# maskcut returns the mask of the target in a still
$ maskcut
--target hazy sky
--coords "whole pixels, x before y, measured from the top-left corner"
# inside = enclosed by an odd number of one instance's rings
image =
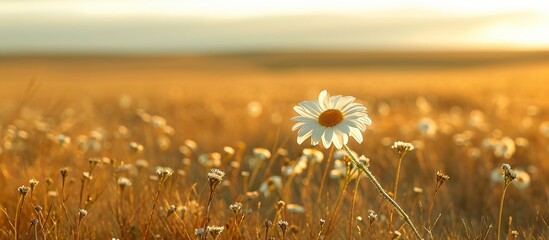
[[[181,0],[177,1],[143,0],[98,0],[94,1],[78,0],[0,0],[0,53],[67,52],[139,53],[170,52],[233,52],[238,51],[303,50],[402,50],[491,49],[549,49],[549,1],[465,1],[403,1],[351,1],[293,0],[289,1],[233,0]]]

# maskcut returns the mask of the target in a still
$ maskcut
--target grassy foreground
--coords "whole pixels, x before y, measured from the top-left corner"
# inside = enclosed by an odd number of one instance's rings
[[[370,169],[385,189],[393,190],[400,156],[391,146],[398,140],[412,143],[415,149],[403,156],[396,200],[408,214],[425,239],[496,239],[499,210],[504,184],[498,172],[503,163],[509,163],[518,175],[507,189],[502,214],[501,239],[549,239],[549,177],[543,173],[549,172],[549,84],[549,55],[545,53],[512,53],[422,54],[418,53],[332,54],[285,54],[148,57],[0,57],[0,187],[0,239],[39,239],[195,239],[195,230],[208,226],[224,227],[217,239],[414,239],[413,233],[395,213],[391,222],[391,207],[365,178],[351,175],[340,152],[297,144],[291,128],[292,107],[302,100],[314,99],[323,88],[331,93],[356,96],[368,109],[374,124],[364,133],[364,144],[350,143],[351,149],[370,159]],[[208,174],[212,168],[220,168],[225,174],[214,192]],[[214,239],[219,228],[211,228],[207,239]],[[450,177],[441,184],[437,171]]]

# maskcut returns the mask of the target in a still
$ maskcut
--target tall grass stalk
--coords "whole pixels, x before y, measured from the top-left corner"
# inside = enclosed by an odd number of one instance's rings
[[[355,187],[353,191],[352,201],[351,206],[350,218],[349,229],[348,239],[351,240],[353,239],[353,232],[354,214],[356,199],[357,194],[358,190],[359,183],[361,179],[362,174],[361,171],[363,171],[359,169],[357,173],[358,175],[356,180],[355,181]]]
[[[406,152],[407,151],[404,151],[399,154],[400,155],[397,168],[394,185],[393,190],[393,198],[395,201],[397,200],[397,196],[399,181],[400,172],[402,160]],[[389,223],[388,228],[389,226],[389,232],[392,228],[393,220],[394,216],[394,212],[395,211],[391,210],[389,219]]]
[[[317,205],[319,203],[321,198],[323,189],[328,172],[330,168],[332,158],[333,156],[334,149],[333,145],[330,149],[329,154],[327,159],[326,164],[322,178],[316,201]]]
[[[500,200],[499,209],[498,219],[497,236],[497,240],[500,240],[501,238],[501,225],[502,215],[504,203],[505,195],[508,187],[510,183],[510,180],[509,183],[506,183],[503,189],[502,195]]]
[[[22,186],[18,188],[19,194],[20,195],[19,198],[16,211],[15,220],[15,224],[14,228],[15,232],[15,240],[18,240],[20,224],[21,216],[22,211],[25,198],[26,195],[29,190],[29,188],[24,186]]]

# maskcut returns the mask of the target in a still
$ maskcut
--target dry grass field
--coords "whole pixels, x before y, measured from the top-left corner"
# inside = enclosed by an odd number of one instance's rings
[[[206,239],[416,239],[411,230],[397,214],[390,222],[392,207],[365,177],[351,177],[339,152],[306,143],[298,146],[290,118],[297,115],[292,108],[301,101],[315,99],[324,88],[334,95],[350,95],[366,106],[373,123],[363,134],[365,140],[361,145],[350,139],[349,148],[370,159],[370,170],[388,192],[394,187],[399,154],[391,147],[395,141],[411,142],[415,148],[403,157],[396,200],[408,214],[425,239],[497,239],[498,216],[503,189],[503,178],[497,173],[503,163],[510,164],[518,176],[507,189],[502,214],[501,239],[549,239],[549,176],[544,175],[549,169],[549,52],[389,53],[308,53],[304,52],[178,56],[0,56],[0,210],[0,239],[195,239],[196,230],[206,225],[225,227],[218,237],[212,227]],[[207,176],[211,168],[218,168],[226,174],[209,202],[212,183]],[[450,177],[441,185],[437,185],[437,170]],[[286,232],[278,225],[279,220],[287,221]]]

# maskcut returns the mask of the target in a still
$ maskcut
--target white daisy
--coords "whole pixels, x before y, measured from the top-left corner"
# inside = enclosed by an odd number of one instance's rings
[[[351,96],[330,96],[325,89],[319,95],[318,101],[303,101],[293,108],[300,116],[296,116],[291,119],[298,122],[292,127],[292,131],[299,129],[297,141],[299,145],[304,142],[307,138],[311,137],[311,145],[317,145],[321,140],[326,150],[333,143],[336,148],[340,149],[348,143],[349,136],[353,137],[360,144],[363,140],[362,132],[366,130],[366,125],[371,125],[372,121],[367,114],[367,109],[361,104],[352,102],[356,99]]]

